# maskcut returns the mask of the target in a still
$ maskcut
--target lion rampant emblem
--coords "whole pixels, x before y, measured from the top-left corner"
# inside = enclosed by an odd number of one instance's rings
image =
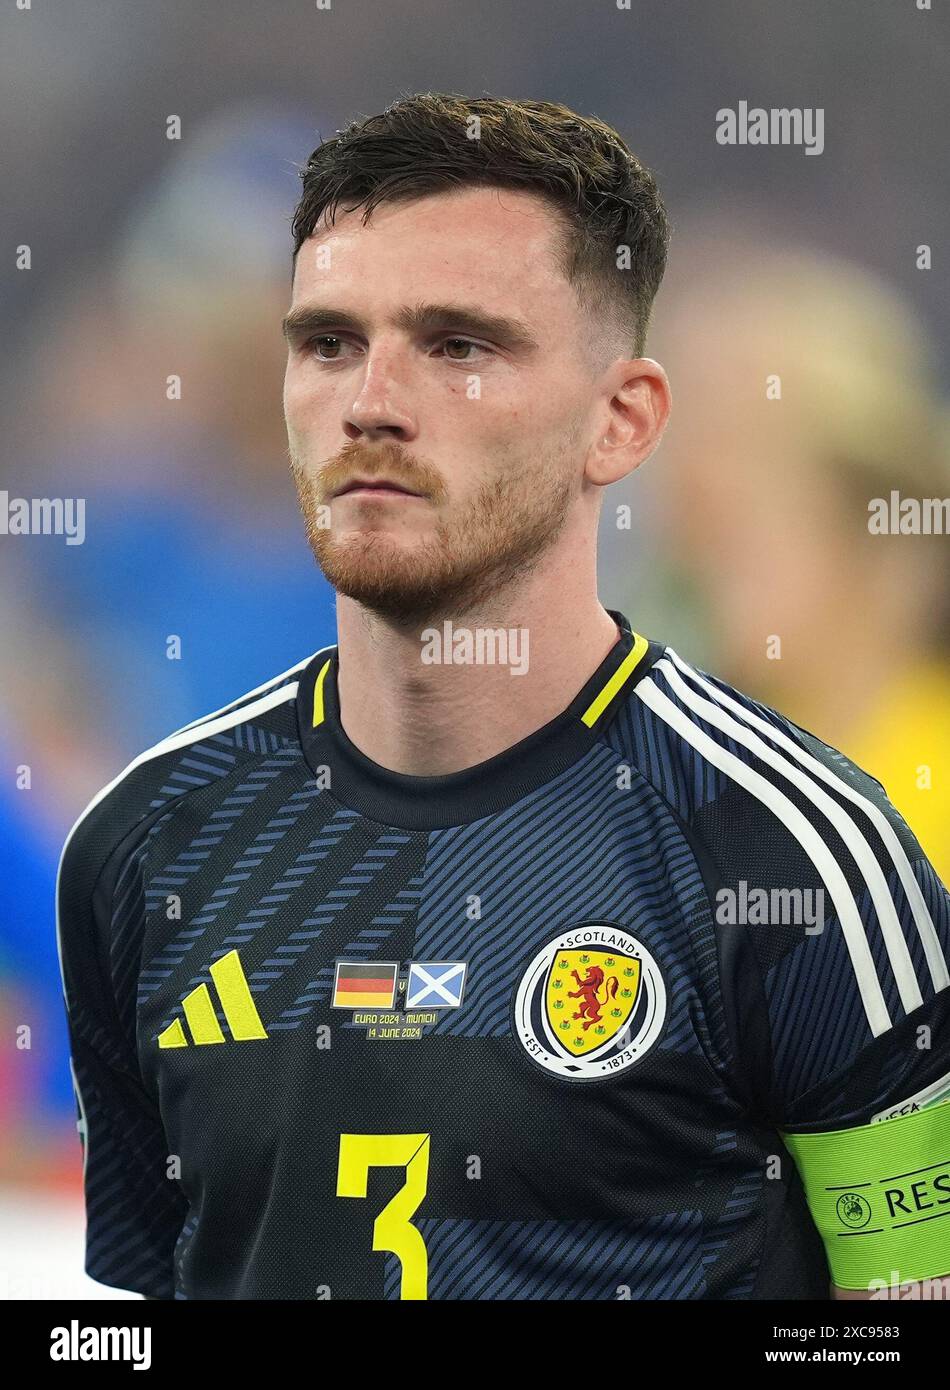
[[[601,1020],[601,1006],[616,998],[619,986],[618,978],[614,975],[607,976],[599,965],[593,964],[588,967],[586,975],[582,980],[576,969],[570,972],[578,985],[578,989],[567,993],[569,998],[580,998],[584,1001],[573,1015],[573,1019],[583,1019],[582,1026],[586,1030]],[[599,993],[602,985],[605,986],[606,992],[602,1000]]]

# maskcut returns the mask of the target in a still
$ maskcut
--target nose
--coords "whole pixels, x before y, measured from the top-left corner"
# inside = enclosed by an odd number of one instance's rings
[[[344,416],[343,429],[348,439],[368,438],[373,439],[395,438],[404,441],[412,439],[417,431],[415,419],[406,402],[407,387],[399,379],[391,353],[387,358],[380,352],[367,358],[360,391]]]

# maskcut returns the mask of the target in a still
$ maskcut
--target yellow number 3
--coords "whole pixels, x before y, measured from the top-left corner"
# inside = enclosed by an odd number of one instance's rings
[[[401,1300],[425,1300],[427,1296],[427,1252],[421,1233],[410,1221],[425,1194],[427,1185],[430,1135],[426,1134],[344,1134],[340,1136],[337,1196],[366,1198],[369,1168],[379,1166],[405,1166],[406,1182],[376,1217],[373,1230],[373,1251],[391,1251],[400,1259],[402,1269],[400,1295]]]

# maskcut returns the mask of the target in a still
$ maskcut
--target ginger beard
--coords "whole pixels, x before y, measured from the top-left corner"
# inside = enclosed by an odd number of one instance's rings
[[[485,480],[472,495],[461,500],[433,525],[431,518],[400,518],[399,508],[444,509],[449,494],[438,472],[393,443],[368,448],[352,440],[314,476],[291,450],[291,463],[309,544],[330,586],[384,618],[408,626],[476,610],[532,569],[561,532],[580,477],[566,448],[555,459],[543,459]],[[361,511],[359,502],[331,496],[357,473],[369,479],[381,476],[423,495],[424,502],[371,502]],[[423,537],[412,534],[420,526],[428,533]]]

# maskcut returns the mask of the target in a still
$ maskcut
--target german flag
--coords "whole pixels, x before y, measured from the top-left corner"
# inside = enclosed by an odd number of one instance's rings
[[[395,997],[397,977],[399,967],[398,962],[375,962],[371,963],[338,961],[332,1001],[333,1007],[392,1009]]]

